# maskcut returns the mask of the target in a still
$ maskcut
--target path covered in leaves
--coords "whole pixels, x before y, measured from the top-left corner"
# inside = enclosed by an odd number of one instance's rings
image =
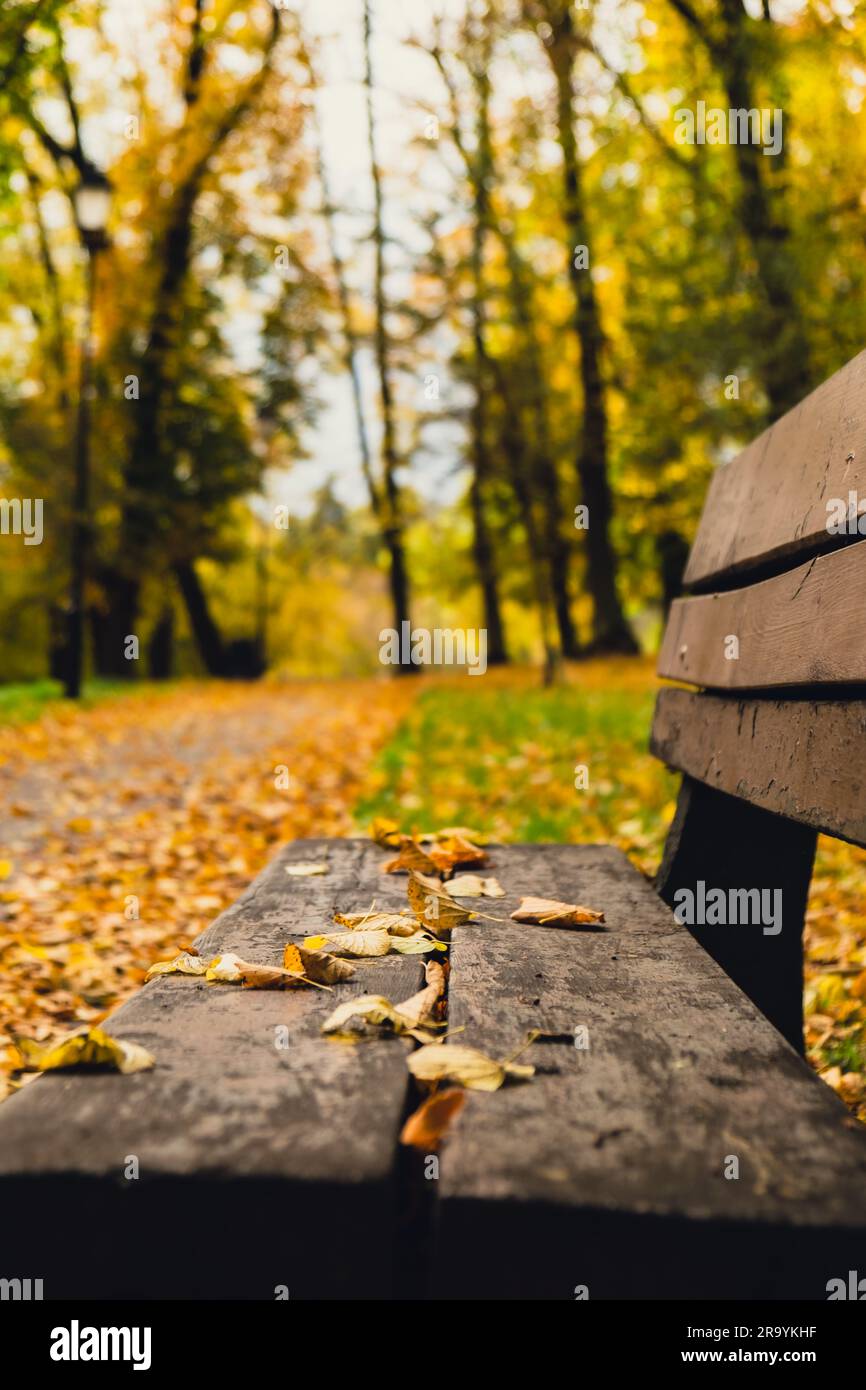
[[[14,1031],[43,1040],[100,1019],[140,984],[149,964],[191,940],[245,889],[279,843],[303,836],[344,835],[353,832],[352,810],[371,761],[413,699],[413,682],[378,681],[253,686],[191,683],[152,696],[129,694],[81,711],[58,706],[35,723],[0,728],[0,1093],[16,1053],[10,1042]]]

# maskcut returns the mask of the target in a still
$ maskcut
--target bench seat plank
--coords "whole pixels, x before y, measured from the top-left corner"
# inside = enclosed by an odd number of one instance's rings
[[[866,681],[866,644],[861,639],[866,611],[866,546],[856,544],[744,589],[673,601],[658,662],[659,676],[715,689],[755,690],[814,684],[851,684]],[[739,640],[736,660],[726,654],[726,640],[731,634]]]
[[[30,1083],[0,1107],[0,1190],[4,1212],[3,1270],[27,1272],[35,1260],[48,1297],[243,1297],[273,1298],[275,1285],[286,1285],[294,1298],[357,1289],[360,1245],[389,1250],[396,1223],[395,1155],[407,1097],[406,1044],[396,1039],[344,1047],[321,1038],[320,1024],[332,1007],[355,991],[407,997],[421,985],[422,957],[391,957],[357,965],[356,977],[334,990],[257,991],[177,976],[155,978],[113,1015],[107,1027],[112,1035],[144,1044],[157,1060],[154,1070],[134,1075],[52,1073]],[[247,960],[280,965],[284,944],[327,927],[332,912],[405,906],[405,880],[381,875],[382,851],[367,841],[299,841],[282,851],[242,898],[210,926],[195,943],[203,956],[230,949]],[[363,1259],[366,1296],[391,1294],[390,1260]],[[284,872],[287,863],[328,857],[329,874],[295,879]],[[123,1168],[133,1154],[139,1160],[140,1179],[126,1181]],[[275,1047],[277,1025],[288,1027],[288,1047]]]
[[[866,700],[826,701],[728,698],[669,688],[659,693],[651,738],[651,751],[667,764],[712,787],[833,836],[866,847],[866,805],[862,754],[866,732]]]
[[[570,1040],[534,1045],[531,1058],[540,1071],[531,1082],[510,1084],[495,1094],[470,1093],[443,1152],[434,1289],[439,1296],[573,1298],[575,1286],[588,1285],[590,1297],[825,1297],[826,1280],[845,1273],[866,1238],[866,1134],[855,1132],[843,1106],[669,912],[618,850],[543,846],[496,853],[496,874],[508,891],[531,891],[605,910],[609,930],[602,934],[488,923],[454,931],[449,1006],[450,1027],[466,1029],[460,1040],[501,1057],[516,1047],[525,1031],[536,1026]],[[578,1026],[589,1028],[589,1051],[577,1050],[570,1039]],[[723,1177],[727,1155],[739,1156],[739,1180]]]

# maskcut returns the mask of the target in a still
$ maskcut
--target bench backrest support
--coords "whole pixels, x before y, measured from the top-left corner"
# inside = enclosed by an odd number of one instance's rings
[[[658,675],[698,689],[666,688],[659,693],[651,738],[652,752],[684,776],[656,887],[713,956],[798,1050],[802,1051],[802,929],[818,831],[866,846],[866,545],[866,351],[817,389],[714,475],[685,574],[688,595],[673,603],[658,662]],[[760,920],[735,921],[729,906],[747,902],[768,905]],[[710,890],[721,890],[722,911],[705,907]]]

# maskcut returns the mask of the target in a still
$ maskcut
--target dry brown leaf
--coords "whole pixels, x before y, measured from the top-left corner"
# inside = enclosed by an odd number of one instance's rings
[[[406,1120],[400,1136],[400,1142],[426,1153],[435,1152],[454,1118],[465,1103],[465,1091],[459,1088],[453,1088],[430,1095]]]
[[[335,913],[332,920],[352,930],[362,927],[368,930],[386,929],[391,935],[412,936],[417,930],[417,924],[414,918],[404,914],[388,913],[359,913],[347,914]]]
[[[443,873],[451,872],[455,867],[480,867],[488,861],[487,853],[477,845],[458,836],[451,836],[439,840],[430,848],[429,857],[436,869]]]
[[[430,1020],[438,1002],[443,994],[445,986],[445,974],[442,966],[437,960],[430,960],[425,967],[426,985],[422,990],[396,1006],[399,1013],[412,1021],[413,1026],[417,1026]]]
[[[584,907],[536,897],[523,897],[517,909],[511,915],[512,919],[520,923],[577,928],[582,927],[600,930],[599,924],[604,922],[604,913]]]
[[[462,874],[455,877],[443,885],[446,892],[453,897],[473,897],[484,896],[492,898],[506,897],[505,891],[501,886],[496,878],[490,877],[486,878],[471,874]]]
[[[403,836],[400,841],[399,853],[395,858],[382,865],[382,871],[391,874],[401,872],[419,872],[425,874],[436,874],[437,866],[432,857],[427,855],[423,849],[411,837]]]
[[[349,962],[324,951],[312,950],[306,947],[288,944],[285,951],[284,962],[285,967],[290,970],[294,968],[289,962],[291,953],[297,952],[304,975],[311,981],[326,985],[332,985],[353,977],[355,973],[355,967]]]
[[[260,989],[282,989],[302,987],[310,982],[303,975],[279,966],[265,966],[241,961],[239,968],[239,978],[245,988]]]
[[[412,874],[409,879],[407,891],[410,906],[421,925],[436,934],[443,932],[464,924],[474,919],[475,914],[457,904],[444,890],[441,884],[425,877]]]

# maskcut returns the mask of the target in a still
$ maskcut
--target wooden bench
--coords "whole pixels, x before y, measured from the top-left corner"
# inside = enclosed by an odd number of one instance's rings
[[[866,845],[866,790],[863,786],[866,548],[826,532],[826,501],[866,486],[866,354],[861,355],[714,476],[685,580],[695,594],[674,604],[660,659],[660,675],[704,689],[665,688],[660,695],[651,740],[656,754],[685,775],[656,890],[615,849],[596,846],[493,846],[491,868],[509,895],[534,893],[604,909],[606,930],[594,933],[484,921],[452,932],[448,1019],[463,1040],[501,1058],[533,1027],[553,1036],[533,1046],[534,1080],[489,1094],[470,1092],[440,1154],[438,1179],[423,1156],[398,1144],[402,1122],[419,1100],[405,1061],[412,1044],[394,1037],[349,1048],[323,1040],[319,991],[242,991],[175,976],[154,979],[110,1020],[113,1035],[145,1044],[158,1066],[135,1076],[54,1074],[39,1079],[0,1107],[0,1275],[43,1277],[46,1297],[274,1298],[277,1289],[294,1298],[826,1298],[828,1281],[866,1268],[866,1134],[802,1059],[802,926],[817,830]],[[332,912],[404,906],[405,879],[380,873],[384,853],[369,841],[292,843],[196,943],[202,954],[229,949],[250,960],[279,964],[285,943],[326,926]],[[782,892],[782,913],[750,925],[680,926],[670,907],[714,890]],[[404,998],[420,986],[417,957],[368,962],[332,1001],[354,990]],[[285,865],[327,855],[331,872],[315,879],[287,876]],[[288,1028],[289,1047],[274,1046],[277,1029]],[[587,1029],[588,1048],[574,1046],[575,1029]],[[123,1176],[135,1155],[140,1177]]]

